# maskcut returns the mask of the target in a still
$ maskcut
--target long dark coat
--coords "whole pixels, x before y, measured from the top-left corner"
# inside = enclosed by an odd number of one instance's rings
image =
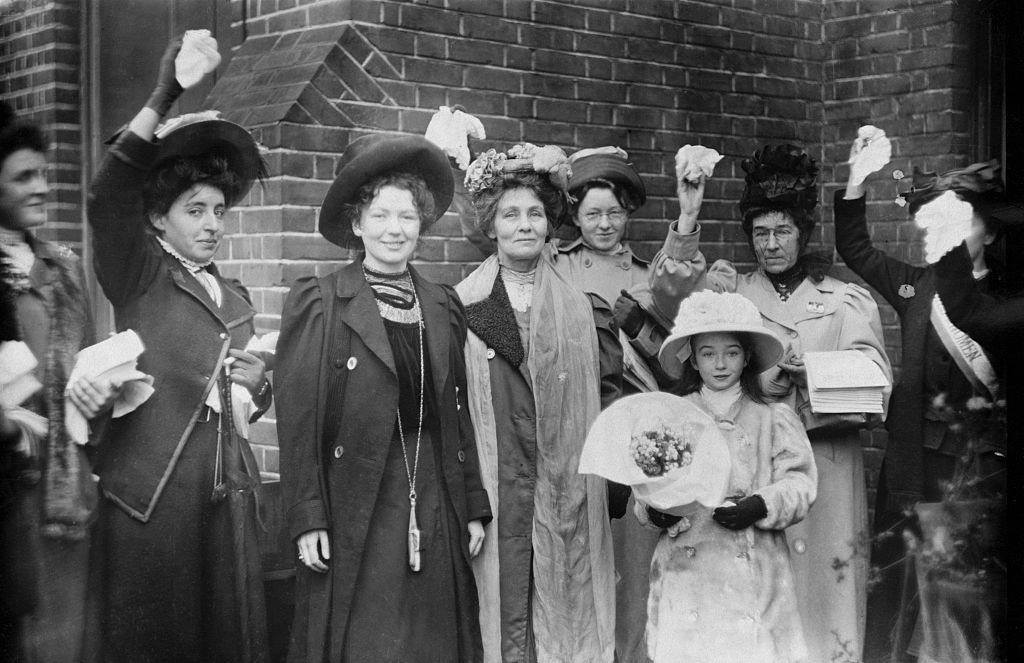
[[[341,651],[355,587],[364,555],[373,553],[364,549],[395,423],[400,391],[393,356],[374,296],[358,261],[322,279],[302,279],[292,289],[284,308],[275,373],[282,484],[289,534],[293,539],[313,529],[329,530],[331,554],[328,573],[320,575],[298,565],[295,616],[292,627],[289,662],[321,663],[330,651]],[[428,282],[410,269],[423,312],[426,344],[433,372],[441,450],[441,471],[459,526],[457,540],[463,563],[456,564],[455,575],[461,651],[480,651],[477,590],[469,565],[467,524],[474,519],[490,520],[490,507],[480,479],[474,433],[466,401],[466,383],[463,349],[467,329],[461,304],[452,289]],[[325,434],[327,418],[340,422],[335,436]],[[326,403],[328,393],[343,393],[341,402]],[[383,601],[390,588],[380,587]]]
[[[218,387],[218,375],[230,348],[243,349],[253,334],[255,312],[244,288],[209,267],[223,292],[220,306],[178,260],[164,251],[148,231],[140,191],[157,155],[157,145],[126,131],[114,144],[100,168],[90,190],[88,217],[92,230],[97,278],[114,307],[117,329],[135,329],[146,348],[137,367],[154,378],[154,395],[134,411],[110,422],[101,438],[96,466],[106,503],[101,508],[91,565],[94,598],[101,603],[100,623],[89,626],[89,639],[101,638],[102,655],[108,660],[230,660],[213,650],[227,649],[235,661],[266,661],[266,621],[252,492],[231,491],[227,502],[213,502],[218,439],[216,417],[211,420],[205,402],[209,391]],[[241,462],[249,481],[258,482],[258,471],[246,442],[238,438],[223,444],[225,474]]]

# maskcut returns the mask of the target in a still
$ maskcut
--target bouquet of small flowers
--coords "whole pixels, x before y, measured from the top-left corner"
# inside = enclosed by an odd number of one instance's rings
[[[727,491],[731,460],[728,446],[713,418],[688,399],[660,392],[634,395],[621,399],[601,413],[591,427],[581,454],[579,472],[597,475],[614,482],[631,486],[637,500],[660,511],[686,516],[698,505],[712,507],[721,505]]]
[[[663,426],[657,429],[641,431],[632,436],[629,446],[634,461],[647,476],[658,477],[673,469],[684,467],[691,464],[693,459],[693,446],[688,440],[693,436],[677,436],[674,432]],[[692,424],[683,426],[691,433],[694,428]]]

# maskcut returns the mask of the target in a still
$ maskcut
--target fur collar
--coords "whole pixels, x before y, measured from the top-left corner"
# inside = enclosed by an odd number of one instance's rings
[[[465,308],[468,328],[472,331],[492,349],[518,368],[525,360],[525,353],[517,322],[500,274],[496,275],[490,296]]]

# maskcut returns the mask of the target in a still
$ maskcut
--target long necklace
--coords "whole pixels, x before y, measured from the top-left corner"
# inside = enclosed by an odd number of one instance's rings
[[[398,426],[403,453],[403,457],[409,488],[410,514],[408,532],[408,551],[410,568],[414,572],[419,572],[421,567],[420,546],[420,530],[418,526],[416,515],[416,503],[417,499],[416,484],[423,418],[425,379],[423,331],[424,326],[422,318],[417,323],[419,346],[420,382],[419,399],[419,410],[413,468],[410,472],[407,449],[402,422],[401,411],[398,409]]]

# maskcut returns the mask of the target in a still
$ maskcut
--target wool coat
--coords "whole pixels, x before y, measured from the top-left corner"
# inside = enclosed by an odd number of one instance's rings
[[[863,542],[869,535],[866,490],[858,418],[812,412],[806,387],[795,384],[781,368],[775,367],[761,375],[766,394],[793,407],[802,420],[810,438],[818,473],[818,498],[810,515],[787,532],[795,553],[792,557],[799,607],[811,661],[834,660],[832,656],[851,656],[858,661],[864,637],[867,595],[868,551]],[[708,285],[718,291],[738,292],[752,301],[759,308],[763,323],[798,355],[811,351],[857,350],[877,365],[891,383],[892,370],[885,352],[878,307],[865,288],[826,276],[818,283],[807,277],[784,302],[761,270],[739,275],[730,263],[718,260],[707,272]]]
[[[296,609],[292,627],[288,661],[316,663],[327,660],[328,652],[341,652],[354,591],[363,557],[374,553],[364,547],[396,421],[399,387],[392,351],[373,293],[357,261],[326,277],[301,279],[293,286],[284,308],[275,375],[285,517],[292,540],[311,530],[328,529],[331,551],[328,573],[320,575],[301,565],[297,569]],[[491,513],[487,495],[481,483],[474,434],[467,404],[464,354],[466,324],[462,306],[452,289],[424,280],[414,269],[410,270],[424,316],[426,350],[429,354],[436,397],[441,463],[439,471],[458,522],[457,548],[461,562],[455,569],[460,651],[480,652],[477,591],[470,567],[467,526],[470,520],[490,521]],[[326,401],[329,393],[344,394],[338,403]],[[340,423],[333,432],[327,424],[328,418]],[[388,587],[378,589],[386,597]]]
[[[260,476],[247,441],[235,435],[222,439],[216,414],[206,405],[207,395],[217,387],[228,350],[244,348],[254,333],[255,312],[243,287],[222,277],[213,264],[206,268],[215,278],[223,296],[219,305],[179,260],[162,249],[144,216],[141,191],[157,156],[157,145],[128,132],[121,134],[102,163],[89,193],[88,218],[93,231],[95,269],[101,286],[114,307],[117,330],[134,329],[145,347],[137,369],[154,377],[152,396],[131,413],[110,421],[99,443],[96,467],[103,496],[91,565],[103,622],[90,630],[107,660],[265,662],[267,655],[263,586],[256,532],[255,495]],[[213,499],[220,465],[231,484],[227,499]],[[262,403],[251,419],[259,417],[270,403]]]
[[[817,473],[811,448],[798,416],[784,404],[759,404],[742,395],[723,416],[716,416],[697,392],[686,397],[715,419],[729,447],[731,459],[728,494],[735,496],[761,495],[767,507],[767,515],[744,530],[729,530],[712,520],[712,508],[702,507],[688,518],[691,527],[674,538],[662,533],[651,566],[647,645],[650,658],[656,663],[683,661],[690,663],[787,663],[806,660],[807,653],[803,638],[785,529],[805,518],[817,494]],[[645,508],[634,510],[640,522],[648,522]]]

